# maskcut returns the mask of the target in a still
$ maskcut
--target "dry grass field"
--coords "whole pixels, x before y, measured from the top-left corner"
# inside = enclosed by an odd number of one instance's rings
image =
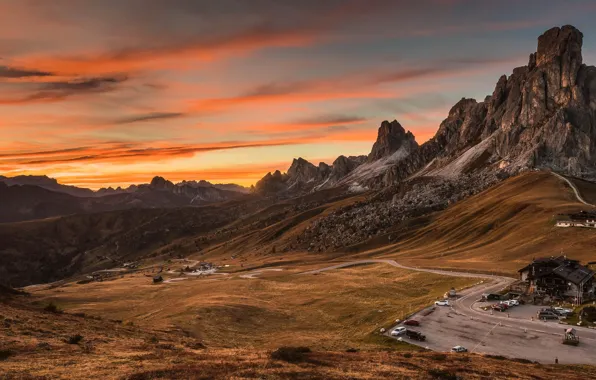
[[[156,285],[151,284],[151,279],[139,274],[129,275],[109,281],[80,284],[73,283],[50,289],[34,291],[32,299],[39,307],[53,302],[68,312],[79,312],[165,330],[174,328],[180,329],[209,346],[230,348],[245,347],[273,348],[282,345],[305,345],[316,349],[333,350],[354,347],[369,349],[377,348],[380,342],[371,334],[407,313],[429,304],[440,297],[452,286],[459,288],[468,286],[478,281],[472,279],[456,278],[402,270],[383,264],[375,264],[342,269],[314,275],[300,275],[305,267],[265,271],[251,279],[239,277],[251,272],[197,278],[187,275],[184,280]],[[179,275],[166,275],[166,281]]]

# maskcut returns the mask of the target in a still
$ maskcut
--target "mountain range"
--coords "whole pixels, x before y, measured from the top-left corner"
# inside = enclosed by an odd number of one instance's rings
[[[241,198],[248,193],[249,189],[233,184],[212,184],[206,181],[185,181],[175,184],[161,177],[154,177],[149,184],[133,185],[125,189],[103,188],[95,192],[89,189],[59,184],[56,180],[45,176],[20,176],[8,178],[0,176],[0,204],[2,211],[0,215],[0,222],[9,222],[29,220],[70,214],[96,212],[137,208],[166,208],[190,206],[196,206]]]
[[[376,189],[394,185],[412,176],[455,178],[460,175],[482,170],[501,171],[512,174],[533,168],[550,169],[576,176],[594,178],[596,170],[596,67],[585,65],[582,60],[583,34],[571,25],[552,28],[539,37],[537,51],[529,56],[528,64],[514,69],[509,76],[504,75],[499,78],[493,92],[482,101],[464,98],[452,107],[433,138],[421,145],[417,143],[413,134],[407,131],[395,120],[391,122],[385,121],[380,126],[377,140],[368,156],[352,157],[339,156],[331,167],[322,163],[316,166],[302,159],[295,159],[285,175],[279,172],[267,174],[256,186],[257,191],[266,193],[283,191],[312,190],[344,185],[356,190]]]

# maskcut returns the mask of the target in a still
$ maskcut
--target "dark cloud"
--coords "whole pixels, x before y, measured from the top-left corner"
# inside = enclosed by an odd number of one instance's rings
[[[0,104],[23,104],[43,102],[51,102],[60,101],[73,96],[88,94],[100,93],[113,91],[121,84],[128,80],[128,76],[109,76],[107,77],[83,78],[75,79],[68,81],[60,81],[36,84],[37,88],[29,95],[18,98],[12,98],[0,99]]]
[[[45,157],[37,160],[23,161],[19,160],[18,163],[24,165],[54,164],[59,163],[87,162],[100,161],[116,161],[139,158],[139,159],[146,158],[170,157],[191,155],[195,153],[222,150],[230,150],[244,148],[291,145],[292,141],[261,141],[263,142],[245,143],[233,142],[218,144],[220,145],[175,146],[159,148],[113,149],[106,149],[100,153],[80,155],[75,155],[68,157]],[[78,151],[84,152],[87,151],[96,151],[96,150],[85,148],[74,148]],[[39,153],[31,153],[32,156],[44,156]]]
[[[447,72],[452,71],[447,67],[443,65],[439,66],[416,68],[410,68],[398,70],[373,76],[369,79],[371,83],[382,83],[401,82],[424,77],[433,75],[434,74]]]
[[[306,124],[304,125],[312,124],[316,125],[323,124],[327,124],[331,125],[338,124],[351,123],[355,123],[362,122],[367,120],[367,118],[359,116],[332,115],[325,115],[311,118],[303,119],[296,121],[296,124]]]
[[[15,68],[10,67],[6,66],[0,66],[0,78],[8,78],[12,79],[17,78],[40,77],[52,76],[53,74],[49,72],[32,70]]]
[[[129,79],[125,76],[116,76],[114,77],[102,77],[79,79],[70,81],[52,82],[44,84],[41,88],[42,91],[52,91],[69,93],[84,92],[102,90],[111,87],[112,85],[121,83]]]
[[[156,120],[171,119],[183,117],[186,114],[178,112],[155,112],[151,113],[123,118],[116,121],[115,124],[129,124],[139,122],[151,121]]]
[[[71,148],[55,150],[47,150],[43,151],[31,152],[0,154],[0,157],[4,158],[5,157],[11,158],[20,157],[43,156],[49,156],[58,155],[66,153],[76,153],[74,152],[84,151],[88,149],[88,147],[74,147],[76,148]]]

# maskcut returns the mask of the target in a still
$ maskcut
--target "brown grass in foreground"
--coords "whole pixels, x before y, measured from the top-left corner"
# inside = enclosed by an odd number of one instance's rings
[[[495,357],[447,354],[428,352],[398,352],[390,350],[353,352],[294,350],[290,347],[283,352],[274,354],[273,350],[219,349],[204,348],[196,341],[178,332],[151,331],[132,326],[124,326],[118,322],[74,315],[43,312],[11,303],[2,303],[0,335],[2,347],[0,351],[8,354],[0,357],[0,379],[84,379],[96,378],[109,379],[247,379],[251,378],[270,379],[479,379],[583,379],[596,377],[596,367],[584,366],[544,365]],[[77,335],[82,337],[78,343],[71,343],[68,338]]]

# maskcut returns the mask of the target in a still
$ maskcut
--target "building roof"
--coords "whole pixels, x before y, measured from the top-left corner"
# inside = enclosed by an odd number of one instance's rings
[[[596,219],[596,212],[593,212],[581,211],[576,213],[562,214],[558,214],[557,217],[557,221],[581,221],[592,220]]]
[[[579,261],[577,260],[568,259],[565,255],[561,255],[556,257],[555,256],[547,257],[534,258],[532,262],[524,267],[518,270],[518,272],[522,272],[528,269],[533,265],[538,264],[550,264],[553,268],[562,264],[566,262],[579,263]]]
[[[579,285],[584,282],[588,280],[593,276],[594,276],[594,272],[587,268],[583,266],[578,264],[574,265],[563,264],[553,270],[553,274],[555,274],[574,284]]]

